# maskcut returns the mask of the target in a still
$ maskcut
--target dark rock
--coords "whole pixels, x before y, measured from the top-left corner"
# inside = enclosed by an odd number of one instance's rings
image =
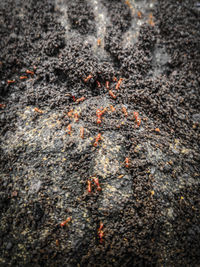
[[[8,242],[6,246],[7,251],[8,250],[12,249],[13,245],[11,242]]]

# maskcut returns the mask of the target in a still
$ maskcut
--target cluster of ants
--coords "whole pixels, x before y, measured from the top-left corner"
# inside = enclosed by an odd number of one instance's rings
[[[34,71],[26,69],[28,70],[25,71],[26,75],[22,76],[19,77],[20,80],[24,80],[28,79],[31,74],[31,78],[34,74]],[[7,80],[7,84],[10,85],[15,83],[17,81],[15,80]],[[6,106],[6,104],[4,104],[0,103],[0,109],[4,109]],[[36,69],[35,65],[34,68],[35,69]]]
[[[96,121],[99,126],[102,122],[102,117],[104,114],[108,109],[109,108],[106,108],[102,109],[97,109],[96,111],[97,121]],[[78,122],[79,118],[79,115],[76,111],[75,114],[73,110],[70,110],[67,114],[68,117],[72,117],[74,118],[74,122]],[[108,92],[110,96],[114,99],[118,98],[117,97],[109,87],[109,81],[106,81],[105,87],[109,90]],[[141,118],[140,120],[138,112],[134,112],[133,115],[138,127],[139,127],[141,123]],[[116,77],[114,77],[112,81],[117,81],[115,88],[118,91],[123,80],[123,78],[119,78],[118,82]],[[86,99],[84,96],[80,98],[76,99],[75,96],[72,95],[73,101],[77,103],[79,103],[85,101]],[[101,134],[99,133],[96,138],[94,145],[96,147],[98,146],[98,142],[101,140]],[[67,129],[67,134],[71,135],[72,131],[72,125],[70,124],[68,124]],[[84,138],[84,129],[82,126],[80,129],[80,136],[83,140]],[[124,106],[122,109],[122,111],[127,118],[128,115],[127,110]],[[89,81],[92,77],[92,75],[90,75],[84,79],[84,81],[85,83]],[[115,108],[111,105],[110,104],[110,108],[113,113],[115,110]],[[99,81],[96,81],[99,88],[101,87],[101,85]]]
[[[92,192],[92,187],[96,185],[97,191],[101,191],[102,189],[100,185],[99,180],[97,177],[91,177],[91,179],[87,181],[87,192],[90,193]],[[96,112],[97,119],[96,122],[99,126],[102,122],[102,116],[107,112],[108,108],[103,108],[105,109],[97,109]],[[103,241],[104,234],[103,227],[104,226],[102,222],[100,222],[100,224],[98,231],[97,231],[100,242],[101,244]],[[73,111],[74,110],[70,110],[67,114],[68,117],[72,117],[74,118],[74,122],[78,122],[79,118],[79,114],[78,113]],[[109,81],[106,81],[105,86],[108,91],[109,95],[115,100],[117,97],[109,87]],[[141,120],[138,112],[133,112],[133,116],[136,123],[138,127],[140,126],[141,122]],[[93,144],[94,147],[98,147],[99,143],[102,139],[102,137],[101,133],[98,133]],[[121,84],[124,78],[120,78],[118,81],[116,77],[115,78],[114,76],[113,81],[117,82],[115,88],[117,90],[119,90]],[[60,227],[64,227],[70,223],[72,219],[73,218],[69,217],[66,220],[60,223]],[[76,99],[75,96],[72,96],[74,102],[79,103],[85,101],[86,98],[84,96],[80,98]],[[66,133],[70,135],[72,134],[72,125],[68,124]],[[128,168],[130,167],[130,162],[129,157],[125,158],[125,167]],[[84,138],[84,129],[81,125],[80,132],[80,136],[83,140]],[[123,106],[122,109],[123,114],[127,117],[128,115],[127,109]],[[92,75],[90,75],[83,80],[86,84],[92,77]],[[34,75],[34,71],[28,70],[26,70],[26,74],[29,75]],[[41,114],[44,112],[36,107],[35,106],[34,111]],[[24,80],[28,78],[28,76],[20,76],[20,80]],[[110,109],[113,113],[116,109],[111,105],[110,104]],[[100,81],[96,81],[98,89],[99,88],[101,87]],[[8,80],[7,83],[11,84],[15,82],[15,80]],[[4,108],[4,104],[0,104],[0,108]],[[56,242],[57,246],[58,244],[58,239]]]
[[[90,194],[92,191],[92,187],[95,186],[97,190],[97,191],[101,191],[102,189],[100,185],[99,180],[97,177],[91,177],[87,182],[87,192]],[[107,112],[108,108],[102,108],[96,110],[96,114],[97,118],[96,122],[99,126],[102,122],[102,116]],[[98,231],[97,231],[100,242],[101,244],[103,241],[104,234],[103,227],[104,226],[102,222],[100,222],[100,224]],[[79,115],[76,111],[74,114],[74,110],[70,110],[67,114],[68,117],[72,117],[74,118],[74,122],[78,122],[79,118]],[[109,87],[109,81],[106,81],[105,86],[108,91],[109,95],[114,99],[118,98],[117,97]],[[141,122],[141,120],[138,112],[133,112],[133,116],[136,123],[138,127],[140,126]],[[94,147],[98,147],[99,143],[102,139],[102,137],[101,133],[98,133],[93,144]],[[118,82],[116,77],[115,76],[112,80],[117,82],[115,89],[118,90],[123,80],[123,78],[119,78]],[[74,102],[78,103],[82,102],[86,99],[84,96],[80,98],[76,99],[75,96],[72,96]],[[67,130],[67,134],[71,135],[72,133],[72,125],[68,123]],[[60,226],[63,227],[71,221],[70,217],[65,220],[66,221],[60,223]],[[128,168],[130,167],[130,162],[129,157],[125,158],[125,167]],[[84,138],[84,129],[82,126],[80,129],[80,136],[83,140]],[[127,108],[123,107],[122,106],[122,111],[127,118],[128,115]],[[87,76],[84,80],[85,83],[89,81],[92,77],[92,75]],[[116,109],[111,105],[110,104],[110,108],[113,113]],[[99,88],[101,87],[100,81],[96,81]]]
[[[104,225],[101,221],[100,224],[100,225],[97,231],[99,238],[101,244],[103,242],[104,232],[102,229],[103,229]],[[60,227],[62,227],[62,228],[66,226],[66,224],[67,226],[70,221],[71,223],[72,218],[70,217],[69,216],[66,220],[60,223]],[[56,240],[56,245],[59,246],[59,242],[60,241]]]
[[[34,75],[34,71],[30,70],[26,70],[25,73],[26,71],[26,75],[22,76],[19,77],[20,80],[24,80],[28,79],[28,75],[34,76],[32,75]],[[16,82],[16,80],[7,80],[8,85],[9,84],[12,84]],[[35,65],[34,68],[35,69],[36,69]]]

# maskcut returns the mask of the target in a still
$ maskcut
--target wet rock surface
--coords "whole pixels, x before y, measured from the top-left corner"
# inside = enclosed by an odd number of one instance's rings
[[[0,127],[1,135],[0,158],[0,266],[21,266],[198,266],[200,251],[200,205],[199,201],[200,185],[199,127],[200,115],[200,68],[199,33],[200,15],[197,1],[133,1],[78,0],[18,1],[0,1],[0,75]],[[99,124],[97,113],[98,108],[102,112]],[[139,124],[135,117],[134,112],[138,112]]]

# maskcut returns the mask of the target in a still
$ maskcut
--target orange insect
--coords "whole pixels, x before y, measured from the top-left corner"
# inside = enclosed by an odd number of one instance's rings
[[[34,108],[34,111],[39,113],[42,114],[43,112],[43,111],[39,109],[37,108],[38,107]]]
[[[84,96],[76,100],[77,103],[81,102],[85,100],[85,97]]]
[[[122,81],[123,81],[123,78],[120,78],[116,85],[116,90],[118,90],[120,86]]]
[[[101,116],[101,111],[102,110],[98,109],[96,110],[96,114],[98,117]]]
[[[133,112],[133,115],[136,121],[138,120],[139,113],[137,112]]]
[[[59,240],[57,238],[56,242],[56,246],[59,246]]]
[[[7,106],[4,104],[0,104],[0,108],[5,108]]]
[[[114,99],[116,99],[116,95],[110,90],[109,91],[110,96]]]
[[[129,0],[126,0],[125,3],[126,4],[131,8],[132,8],[132,7]]]
[[[150,12],[149,17],[148,23],[153,27],[155,24],[153,20],[153,14],[151,13]]]
[[[101,117],[107,110],[107,108],[102,109],[104,110],[97,109],[96,113],[97,117],[97,124],[99,124],[103,121],[101,121]]]
[[[104,225],[101,221],[100,223],[100,226],[98,230],[99,233],[102,229]]]
[[[103,242],[104,232],[101,230],[99,233],[100,243],[102,243]]]
[[[71,117],[73,113],[73,110],[71,110],[67,113],[68,117]]]
[[[137,126],[139,127],[141,123],[141,119],[139,117],[136,122],[137,122]]]
[[[137,112],[133,112],[133,115],[137,123],[138,128],[139,127],[141,123],[141,119],[139,117],[139,113]]]
[[[88,180],[87,183],[88,187],[87,188],[87,190],[90,194],[92,190],[91,181]]]
[[[20,76],[20,80],[23,80],[29,78],[26,76]]]
[[[101,139],[101,134],[99,133],[96,138],[94,145],[96,148],[98,144],[98,143]]]
[[[104,108],[101,112],[101,117],[107,110],[107,108]]]
[[[125,160],[125,167],[128,168],[130,167],[130,162],[128,157],[126,157]]]
[[[101,124],[102,120],[101,122],[101,117],[99,115],[97,119],[97,124]]]
[[[76,101],[76,97],[72,95],[72,98],[75,103]]]
[[[95,184],[96,184],[98,192],[99,191],[101,191],[101,188],[99,183],[99,179],[95,177],[93,179]]]
[[[75,113],[74,116],[74,121],[77,122],[78,122],[79,118],[78,120],[78,113]]]
[[[124,107],[122,107],[122,111],[126,117],[128,116],[127,109]]]
[[[98,88],[102,87],[101,86],[100,82],[98,81],[96,81]]]
[[[84,138],[84,128],[82,126],[80,129],[80,136],[83,140]]]
[[[104,110],[97,109],[96,114],[98,116],[102,116],[107,110],[107,108],[102,109]]]
[[[7,83],[10,84],[15,82],[15,80],[7,80]]]
[[[100,239],[100,243],[102,243],[104,235],[104,233],[102,229],[103,229],[104,224],[101,222],[100,221],[100,226],[98,230],[98,235]]]
[[[155,131],[156,132],[160,133],[160,129],[158,128],[156,128]]]
[[[109,81],[106,81],[106,88],[109,89]]]
[[[34,72],[30,70],[26,70],[26,73],[29,74],[34,75]]]
[[[68,223],[71,221],[71,217],[68,217],[66,220],[60,223],[60,226],[63,227]]]
[[[139,10],[137,13],[138,18],[141,19],[142,18],[142,14]]]
[[[98,46],[102,45],[101,44],[101,39],[98,39],[97,42]]]
[[[110,104],[110,108],[113,113],[115,110],[115,108],[111,105]]]
[[[70,136],[71,134],[72,127],[70,123],[67,127],[67,132]]]
[[[93,77],[91,76],[93,75],[90,75],[84,79],[84,82],[86,82]]]

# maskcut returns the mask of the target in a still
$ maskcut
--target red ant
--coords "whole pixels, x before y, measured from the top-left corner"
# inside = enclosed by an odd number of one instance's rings
[[[85,128],[81,127],[80,132],[80,136],[83,140],[84,138],[84,129]]]
[[[97,119],[97,124],[101,124],[102,120],[101,122],[101,118],[100,115]]]
[[[34,75],[34,72],[30,70],[26,70],[26,73],[29,74]]]
[[[102,231],[99,232],[100,243],[102,243],[103,242],[104,232]]]
[[[142,18],[142,14],[139,10],[137,13],[138,18],[141,19]]]
[[[76,100],[77,103],[81,102],[85,100],[85,97],[84,96]]]
[[[114,99],[116,99],[116,95],[110,90],[109,91],[110,96]]]
[[[137,126],[139,127],[141,123],[141,119],[139,117],[137,120]]]
[[[120,78],[116,85],[116,90],[118,90],[120,86],[123,79],[124,78]]]
[[[99,183],[99,179],[95,177],[90,178],[93,179],[93,180],[97,187],[97,190],[100,191],[102,190]],[[88,193],[91,193],[92,189],[92,182],[89,180],[87,180],[87,189]]]
[[[101,44],[101,39],[98,39],[97,42],[98,46],[102,45]]]
[[[100,124],[101,122],[101,110],[99,109],[98,108],[96,112],[97,118],[97,124]]]
[[[110,108],[113,113],[115,110],[115,108],[111,105],[110,104]]]
[[[72,127],[70,123],[67,127],[68,132],[67,132],[70,136],[71,134]]]
[[[107,108],[106,108],[103,110],[97,109],[96,113],[97,117],[97,124],[100,124],[101,122],[101,117],[107,110]]]
[[[109,81],[106,81],[106,88],[109,89]]]
[[[126,158],[125,159],[125,167],[128,168],[130,167],[130,162],[128,157]]]
[[[91,184],[91,181],[89,179],[87,182],[88,186],[87,190],[90,194],[92,190]]]
[[[20,76],[20,80],[23,80],[29,78],[26,76]]]
[[[102,224],[104,223],[100,222],[100,226],[98,230],[98,234],[100,239],[100,243],[102,243],[104,235],[103,229],[102,231],[104,225]]]
[[[72,95],[72,98],[75,103],[76,101],[76,97]]]
[[[67,113],[68,117],[71,117],[73,112],[73,110],[71,110]]]
[[[79,118],[78,120],[78,113],[75,113],[74,116],[74,121],[77,122],[78,122]]]
[[[127,109],[124,107],[122,107],[122,111],[126,117],[128,116]]]
[[[96,114],[98,116],[102,116],[107,110],[107,108],[102,109],[104,110],[97,109]]]
[[[84,79],[84,82],[86,82],[93,77],[91,76],[93,75],[90,75]]]
[[[63,227],[69,222],[71,221],[71,217],[68,217],[66,220],[60,223],[60,226]]]
[[[101,86],[100,82],[98,81],[96,81],[98,88],[102,87]]]
[[[96,148],[100,139],[101,141],[101,134],[99,133],[96,138],[94,145]]]
[[[137,123],[138,128],[139,127],[141,123],[141,119],[139,117],[139,113],[137,112],[133,112],[134,117]]]
[[[98,230],[99,231],[101,231],[104,225],[101,221],[100,224],[100,226]]]
[[[97,190],[100,191],[102,190],[99,183],[99,179],[95,177],[93,179],[95,184],[97,185]]]
[[[39,113],[42,114],[44,112],[36,107],[34,110],[34,111]]]
[[[10,84],[15,82],[15,80],[7,80],[7,83]]]
[[[137,121],[139,114],[138,112],[133,112],[134,117],[136,121]]]

